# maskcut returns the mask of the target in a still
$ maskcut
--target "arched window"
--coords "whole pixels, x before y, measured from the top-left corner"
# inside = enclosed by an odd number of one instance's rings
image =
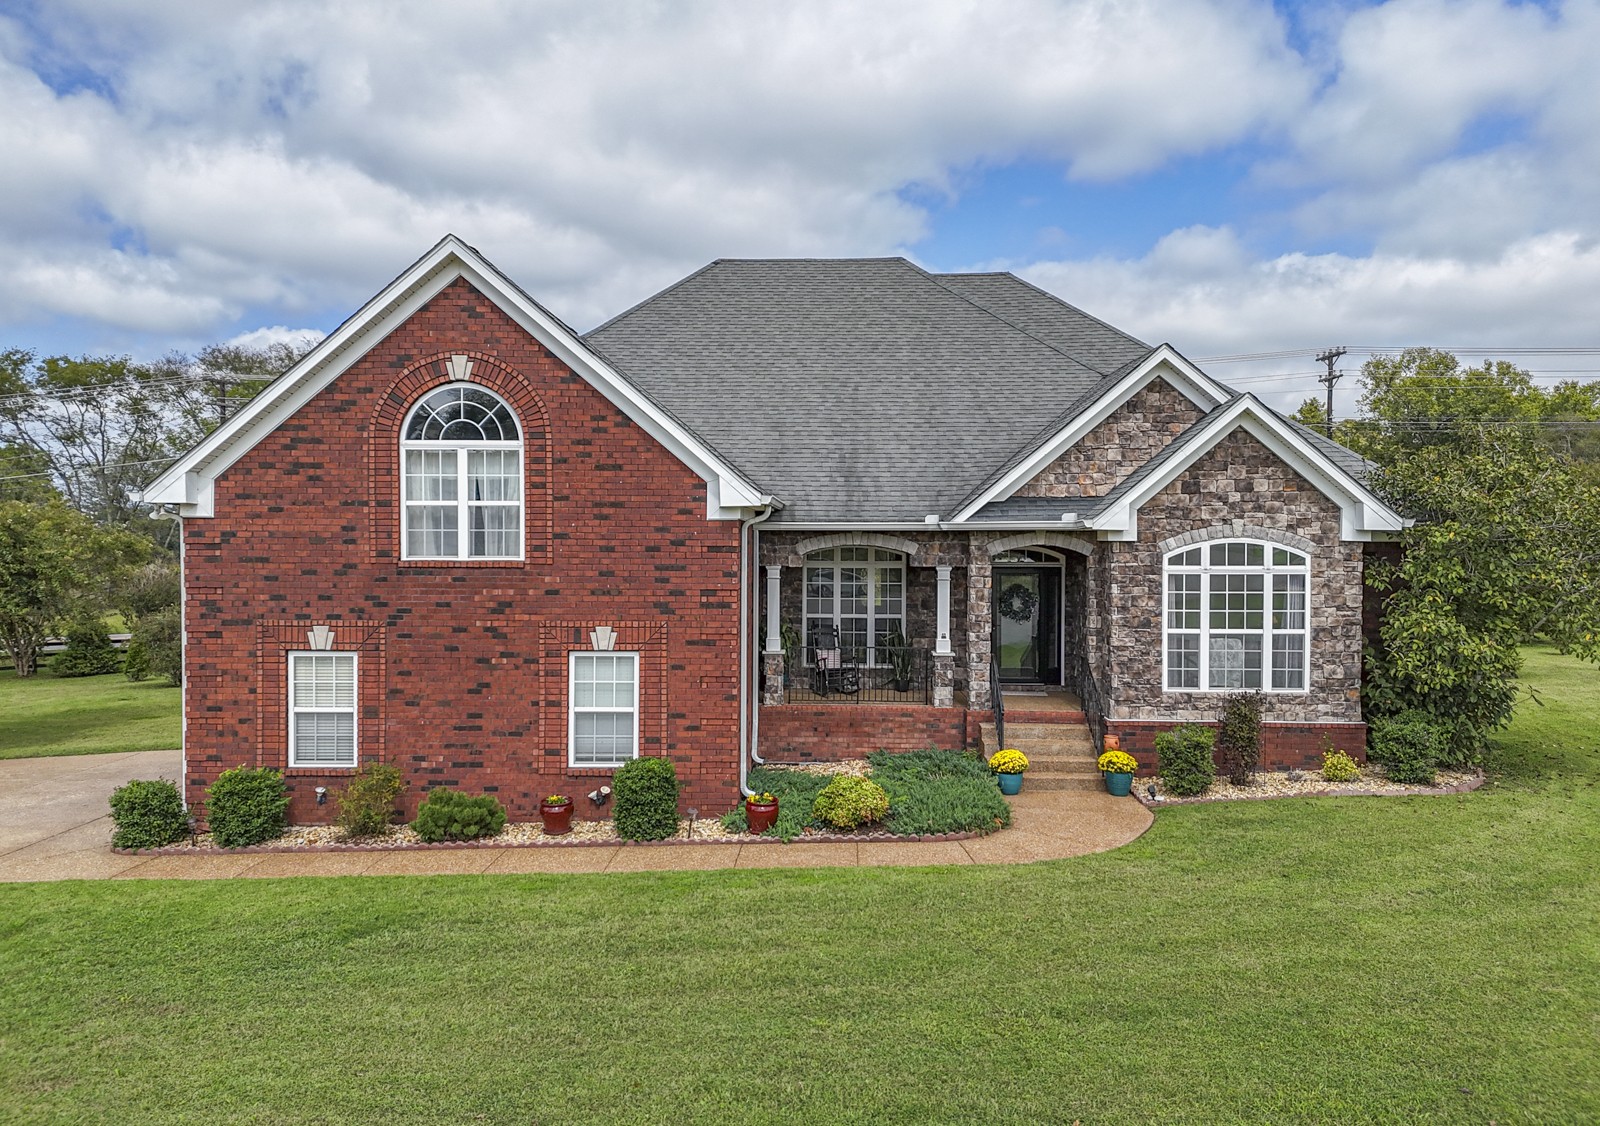
[[[1171,551],[1165,558],[1165,685],[1168,690],[1230,691],[1237,690],[1304,692],[1308,681],[1308,606],[1309,563],[1306,554],[1270,543],[1254,541],[1222,541]]]
[[[878,649],[890,647],[892,634],[899,632],[904,646],[905,570],[904,557],[898,552],[863,546],[848,546],[811,552],[805,556],[805,642],[807,653],[819,645],[819,626],[830,623],[837,627],[839,645],[846,660],[871,666],[888,664],[888,654],[879,656]]]
[[[402,430],[403,559],[520,559],[523,554],[522,444],[518,422],[508,405],[490,390],[472,383],[453,383],[428,393],[412,410]]]

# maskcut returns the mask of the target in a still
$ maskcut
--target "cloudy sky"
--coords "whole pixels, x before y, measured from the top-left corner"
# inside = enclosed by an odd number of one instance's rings
[[[154,354],[223,339],[332,327],[448,230],[465,237],[570,323],[586,328],[717,256],[906,255],[935,270],[1009,268],[1118,325],[1199,358],[1300,349],[1434,344],[1464,349],[1600,346],[1600,0],[1544,4],[1430,0],[1295,5],[1229,0],[1094,3],[1069,0],[858,0],[854,2],[471,0],[377,3],[282,0],[0,0],[0,347]],[[1291,405],[1315,385],[1303,355],[1211,367]],[[1525,359],[1547,381],[1600,367],[1600,353]]]

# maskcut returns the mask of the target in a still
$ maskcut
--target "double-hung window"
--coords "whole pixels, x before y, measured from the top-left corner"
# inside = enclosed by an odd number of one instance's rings
[[[1272,544],[1252,541],[1224,541],[1173,551],[1165,559],[1165,687],[1169,690],[1227,691],[1231,690],[1306,691],[1308,678],[1308,612],[1309,560],[1304,553]]]
[[[896,632],[904,637],[905,589],[905,566],[903,556],[897,552],[867,547],[844,547],[810,552],[805,559],[805,644],[808,654],[819,645],[819,626],[830,623],[837,626],[840,647],[845,660],[875,666],[889,663],[887,654],[879,656],[878,650],[889,648],[891,635]]]
[[[298,652],[289,654],[288,690],[289,702],[289,767],[354,768],[357,760],[357,654],[349,652]]]
[[[577,767],[606,767],[620,765],[636,757],[639,749],[639,717],[638,654],[631,652],[575,652],[570,655],[569,680],[569,763]]]
[[[410,560],[447,559],[521,559],[523,552],[522,442],[517,420],[508,405],[490,390],[471,383],[453,383],[428,394],[411,412],[402,431],[402,505],[404,512],[402,558]]]

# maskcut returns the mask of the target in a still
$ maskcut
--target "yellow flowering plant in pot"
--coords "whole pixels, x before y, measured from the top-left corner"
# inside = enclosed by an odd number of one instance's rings
[[[1097,760],[1097,767],[1101,771],[1109,792],[1116,796],[1127,796],[1130,792],[1133,775],[1138,769],[1137,759],[1117,748],[1103,752]]]
[[[1001,791],[1009,795],[1014,795],[1020,792],[1023,772],[1027,770],[1029,765],[1028,760],[1022,752],[1014,749],[1002,749],[988,760],[988,767],[996,774]]]

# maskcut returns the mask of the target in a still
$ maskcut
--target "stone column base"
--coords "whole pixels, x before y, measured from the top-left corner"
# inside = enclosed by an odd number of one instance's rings
[[[785,665],[785,653],[762,652],[764,680],[760,703],[767,705],[782,705],[785,699],[784,685]]]
[[[937,654],[933,655],[933,687],[932,694],[933,706],[941,708],[949,708],[954,706],[955,654]]]

